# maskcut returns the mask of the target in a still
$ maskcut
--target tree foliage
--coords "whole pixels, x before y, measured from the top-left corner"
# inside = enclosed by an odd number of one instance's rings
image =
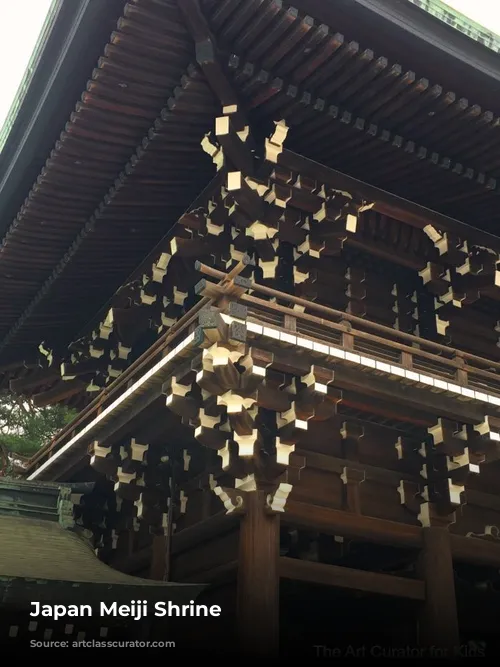
[[[42,446],[49,441],[62,428],[74,418],[76,412],[60,405],[41,408],[36,408],[30,400],[14,395],[3,390],[0,394],[0,445],[2,449],[10,454],[15,453],[25,457],[31,456]]]

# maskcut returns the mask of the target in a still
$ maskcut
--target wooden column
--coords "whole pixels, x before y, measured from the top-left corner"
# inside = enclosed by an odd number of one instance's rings
[[[167,537],[162,535],[155,535],[153,538],[150,569],[150,578],[155,580],[164,581],[167,569]]]
[[[241,517],[238,572],[238,629],[241,649],[245,656],[250,655],[265,657],[277,656],[279,648],[279,574],[278,569],[279,547],[279,516],[269,513],[265,510],[266,493],[261,491],[247,493],[245,500],[245,513]]]
[[[460,644],[453,566],[449,532],[445,528],[433,526],[423,528],[423,548],[419,562],[420,575],[425,584],[426,600],[423,606],[419,623],[419,636],[421,647],[433,647],[441,653],[443,657],[453,657]]]

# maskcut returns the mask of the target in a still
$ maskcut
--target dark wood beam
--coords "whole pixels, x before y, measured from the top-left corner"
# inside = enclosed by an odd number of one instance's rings
[[[472,563],[477,565],[496,568],[500,568],[500,544],[482,539],[471,537],[467,537],[460,535],[450,534],[451,547],[454,560],[461,562]]]
[[[301,581],[320,585],[353,590],[421,601],[425,600],[425,587],[423,582],[402,577],[314,562],[282,557],[279,560],[279,571],[282,578]]]
[[[439,230],[455,234],[473,243],[486,246],[500,253],[500,238],[455,219],[439,213],[390,193],[288,150],[283,150],[278,159],[278,164],[288,169],[311,176],[333,188],[347,191],[375,204],[373,208],[378,212],[417,228],[422,229],[428,225],[432,225]]]
[[[310,504],[299,501],[289,500],[281,520],[285,524],[307,529],[313,529],[326,534],[342,536],[363,541],[378,543],[398,547],[420,549],[423,544],[423,527],[366,516],[357,515],[344,511]],[[449,534],[453,559],[459,562],[464,562],[496,568],[500,568],[500,545],[482,539],[460,535]]]
[[[239,518],[235,515],[227,514],[224,510],[192,525],[178,532],[173,534],[172,539],[171,556],[176,556],[187,550],[195,548],[199,545],[209,540],[217,537],[236,528]],[[147,547],[132,554],[128,557],[119,559],[112,563],[113,567],[122,571],[128,572],[137,570],[148,565],[152,559],[152,547]]]
[[[86,384],[78,380],[73,380],[65,382],[63,381],[57,383],[53,388],[45,392],[37,394],[33,396],[33,404],[37,407],[43,407],[66,400],[79,393],[85,389]]]
[[[234,560],[222,565],[195,574],[187,577],[183,583],[198,583],[215,585],[214,584],[220,585],[227,582],[234,581],[238,568],[238,563]]]
[[[284,523],[304,528],[308,528],[335,535],[395,546],[413,548],[419,548],[422,543],[421,527],[365,516],[357,515],[343,511],[293,500],[288,500],[286,510],[282,517]]]
[[[238,105],[238,98],[222,68],[217,53],[217,46],[206,19],[200,7],[199,0],[177,0],[179,8],[184,18],[189,31],[195,42],[196,58],[211,88],[221,103],[223,107],[227,106]]]
[[[484,420],[485,408],[477,404],[461,402],[455,399],[435,394],[418,387],[407,385],[382,377],[371,376],[355,369],[344,368],[340,364],[335,366],[335,379],[334,384],[340,388],[361,392],[366,395],[372,395],[414,409],[458,421],[474,424],[479,424]]]
[[[239,521],[237,515],[227,514],[224,510],[183,530],[173,534],[172,551],[172,555],[177,555],[182,552],[195,547],[200,544],[221,535],[234,529]]]
[[[17,394],[21,394],[38,387],[55,381],[61,378],[59,368],[39,368],[34,369],[25,377],[17,379],[11,380],[9,385],[12,392]]]

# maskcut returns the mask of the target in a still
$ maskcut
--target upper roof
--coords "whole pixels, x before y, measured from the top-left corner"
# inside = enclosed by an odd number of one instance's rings
[[[498,53],[500,52],[500,36],[487,28],[454,9],[452,6],[439,0],[407,0],[410,2],[423,9],[442,21],[453,27],[479,43]]]
[[[272,118],[285,118],[291,127],[289,148],[328,165],[495,234],[500,218],[498,203],[500,164],[496,149],[500,139],[500,73],[497,55],[407,2],[383,0],[296,0],[294,7],[279,0],[202,0],[201,6],[219,48],[219,58],[253,123],[264,126]],[[64,347],[79,334],[213,176],[213,165],[200,146],[204,134],[212,129],[222,104],[198,68],[195,42],[174,0],[135,0],[124,5],[94,70],[89,65],[79,102],[73,85],[55,95],[61,109],[74,108],[58,126],[62,131],[30,191],[19,175],[22,164],[12,157],[8,166],[19,178],[11,193],[0,190],[1,223],[7,222],[6,211],[25,197],[0,246],[0,362],[30,361],[40,341]],[[26,142],[31,149],[47,144],[34,136]]]

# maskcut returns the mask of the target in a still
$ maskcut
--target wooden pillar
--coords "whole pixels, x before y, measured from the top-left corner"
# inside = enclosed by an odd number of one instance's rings
[[[245,511],[241,519],[240,530],[238,576],[238,630],[241,650],[245,656],[249,655],[265,657],[278,655],[279,647],[279,574],[278,569],[279,547],[279,518],[276,514],[268,513],[265,508],[266,492],[254,491],[245,495]]]
[[[426,600],[423,606],[419,623],[419,637],[421,646],[431,649],[443,657],[453,657],[460,646],[459,630],[450,537],[448,530],[442,527],[432,527],[423,528],[423,548],[419,562],[420,575],[425,582]]]
[[[160,581],[164,581],[167,568],[167,537],[162,535],[155,535],[153,538],[152,549],[152,553],[149,578]]]

